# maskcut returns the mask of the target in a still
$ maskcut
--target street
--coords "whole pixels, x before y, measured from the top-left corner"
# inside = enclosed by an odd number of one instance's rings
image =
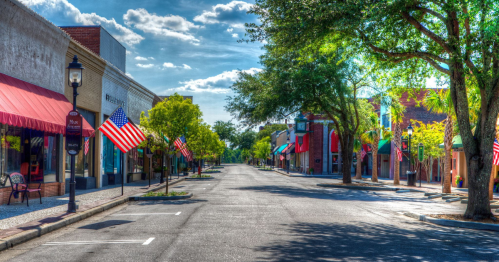
[[[243,164],[227,164],[221,173],[214,174],[215,179],[198,181],[186,181],[172,186],[171,190],[192,192],[195,196],[189,200],[132,202],[117,207],[65,228],[48,234],[0,253],[0,261],[268,261],[475,261],[479,260],[490,261],[496,259],[499,249],[497,242],[499,233],[493,232],[441,227],[425,223],[403,216],[400,212],[411,211],[421,213],[456,212],[465,208],[459,204],[448,204],[423,198],[422,194],[397,194],[393,192],[374,192],[320,188],[315,184],[332,182],[332,179],[287,177],[273,172],[264,172]]]

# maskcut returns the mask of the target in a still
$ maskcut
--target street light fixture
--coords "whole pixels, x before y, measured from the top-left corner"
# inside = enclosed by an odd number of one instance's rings
[[[75,55],[72,62],[67,66],[68,74],[68,85],[73,88],[73,111],[76,111],[76,98],[78,94],[76,89],[82,85],[82,78],[84,67],[78,61],[77,55]],[[71,164],[70,189],[69,188],[70,193],[68,207],[68,212],[72,213],[76,213],[75,190],[75,183],[76,185],[75,176],[75,153],[70,155],[71,160]]]
[[[290,160],[289,161],[287,156],[288,154],[287,150],[286,152],[286,156],[285,160],[286,158],[287,168],[287,174],[289,174],[289,170]],[[290,141],[290,137],[288,133],[287,142],[289,148],[289,146]],[[288,151],[289,149],[288,147]]]

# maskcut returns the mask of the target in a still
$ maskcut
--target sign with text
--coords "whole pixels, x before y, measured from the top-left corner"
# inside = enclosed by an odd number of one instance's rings
[[[402,138],[401,146],[401,150],[404,152],[408,152],[409,148],[408,150],[408,139],[406,138]]]
[[[73,110],[68,113],[66,120],[66,142],[65,147],[69,155],[77,155],[81,149],[82,136],[83,116],[77,111]]]
[[[418,148],[418,159],[421,163],[423,161],[424,157],[423,158],[424,152],[424,147],[422,143],[419,143]]]

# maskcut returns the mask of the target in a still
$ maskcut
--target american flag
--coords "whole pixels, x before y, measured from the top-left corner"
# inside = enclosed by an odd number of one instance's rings
[[[89,150],[89,137],[85,137],[84,148],[84,155],[87,155]]]
[[[493,154],[494,152],[493,159],[493,164],[495,165],[499,165],[499,144],[496,138],[493,145]]]
[[[137,146],[146,139],[146,138],[142,131],[136,127],[133,123],[129,122],[125,113],[123,109],[120,106],[98,129],[105,135],[124,153],[128,152],[128,151]]]
[[[396,146],[397,158],[398,156],[398,161],[402,162],[402,151],[397,147]]]
[[[186,159],[188,161],[192,161],[192,156],[188,149],[187,151],[186,141],[184,136],[181,136],[174,141],[175,146],[179,149],[182,154]]]
[[[364,149],[362,147],[361,149],[361,160],[365,158],[364,157],[366,156],[366,153]]]

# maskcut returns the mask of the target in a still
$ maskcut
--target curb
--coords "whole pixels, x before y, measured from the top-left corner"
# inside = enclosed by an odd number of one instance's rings
[[[414,189],[410,189],[391,187],[377,187],[357,186],[343,186],[339,185],[323,184],[317,184],[317,186],[324,187],[340,188],[347,189],[358,190],[377,191],[402,191],[399,193],[414,192],[424,192],[419,190]]]
[[[53,223],[43,224],[39,226],[35,229],[28,230],[0,240],[0,251],[2,251],[33,239],[41,236],[48,233],[83,220],[87,218],[128,202],[130,197],[124,197],[124,198],[112,201],[90,209],[74,215]],[[144,192],[144,194],[151,191],[155,191],[162,188],[166,188],[166,183],[153,189],[150,189]],[[186,179],[181,178],[168,184],[171,185],[176,184],[185,180]]]
[[[188,193],[190,194],[179,196],[165,196],[147,197],[141,197],[146,194],[142,194],[134,196],[128,197],[129,201],[148,201],[167,200],[174,200],[187,199],[192,197],[193,195],[192,193]]]
[[[418,220],[442,226],[453,227],[466,228],[471,229],[480,230],[499,231],[499,224],[491,224],[475,222],[460,221],[443,219],[432,218],[427,216],[410,212],[405,212],[404,215]]]
[[[288,175],[287,173],[279,172],[281,171],[271,170],[267,170],[269,171],[273,171],[279,174],[284,175],[290,177],[299,177],[316,178],[341,178],[340,176],[326,175]],[[259,171],[263,171],[265,170],[261,170]]]
[[[199,178],[185,178],[185,180],[210,180],[215,178],[213,177],[203,177]]]

